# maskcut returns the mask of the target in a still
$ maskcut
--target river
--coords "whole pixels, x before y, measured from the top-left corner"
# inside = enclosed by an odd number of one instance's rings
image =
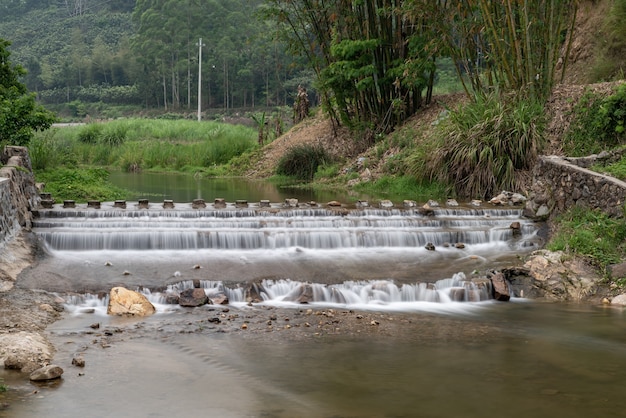
[[[464,282],[477,272],[511,263],[541,245],[536,227],[514,210],[475,209],[468,213],[443,207],[429,217],[408,209],[351,211],[349,215],[305,209],[259,213],[251,209],[193,211],[181,204],[172,212],[156,206],[147,211],[104,209],[53,209],[38,219],[33,229],[47,244],[48,254],[37,267],[19,276],[21,286],[83,296],[69,298],[64,318],[47,329],[58,350],[54,360],[66,370],[61,380],[39,385],[27,382],[19,373],[3,370],[0,375],[10,389],[2,401],[10,406],[0,410],[0,417],[107,417],[119,415],[149,417],[193,416],[236,417],[488,417],[621,416],[626,409],[623,386],[626,376],[626,315],[623,309],[602,306],[544,303],[515,297],[509,302],[451,297],[461,286],[466,296],[475,291]],[[106,300],[96,294],[118,284],[145,288],[157,307],[157,315],[144,319],[106,316]],[[182,308],[162,303],[165,291],[197,279],[206,287],[231,286],[231,305]],[[238,284],[265,278],[265,302],[249,305],[238,294]],[[301,281],[332,290],[303,305],[286,300]],[[76,354],[84,356],[86,367],[75,367],[70,363]],[[508,224],[521,221],[521,235],[514,235]],[[435,252],[423,247],[427,241],[435,244]],[[463,247],[445,245],[463,241]],[[327,295],[341,293],[338,299]]]

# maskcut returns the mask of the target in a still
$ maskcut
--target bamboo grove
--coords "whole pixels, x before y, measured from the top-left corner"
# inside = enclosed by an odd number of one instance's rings
[[[362,128],[374,134],[385,133],[429,102],[435,77],[436,61],[442,57],[451,57],[468,96],[473,97],[495,91],[541,101],[546,99],[558,77],[557,64],[564,72],[566,52],[570,45],[577,4],[577,0],[405,0],[269,0],[266,13],[275,19],[281,34],[289,41],[293,50],[306,56],[318,79],[317,86],[329,113],[336,122]]]

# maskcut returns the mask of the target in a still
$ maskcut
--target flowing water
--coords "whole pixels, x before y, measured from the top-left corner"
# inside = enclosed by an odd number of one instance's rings
[[[489,287],[475,278],[473,273],[512,264],[520,256],[540,247],[539,226],[522,218],[518,208],[436,208],[432,215],[410,208],[336,210],[311,207],[283,209],[281,205],[194,209],[185,203],[168,210],[156,204],[145,210],[130,202],[127,210],[104,204],[102,209],[83,208],[41,210],[33,228],[48,250],[40,265],[21,274],[19,285],[57,292],[66,299],[67,315],[48,329],[59,350],[54,361],[67,369],[62,380],[41,386],[25,383],[23,377],[5,370],[0,375],[11,388],[9,406],[0,416],[107,417],[115,415],[161,417],[197,415],[223,417],[434,417],[621,416],[626,407],[622,393],[626,370],[626,324],[623,310],[595,306],[537,303],[516,297],[509,303],[491,301]],[[157,314],[146,319],[107,317],[105,292],[118,283],[142,290],[157,308]],[[231,303],[226,307],[183,308],[167,303],[167,297],[197,284],[209,295],[225,294]],[[248,306],[245,298],[247,283],[254,282],[262,302]],[[73,354],[83,352],[87,365],[83,370],[70,365]],[[296,303],[307,288],[308,305]],[[520,221],[520,230],[510,227]]]

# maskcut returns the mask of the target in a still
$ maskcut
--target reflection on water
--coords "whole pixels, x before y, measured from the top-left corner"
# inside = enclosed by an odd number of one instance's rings
[[[85,376],[77,377],[77,369],[67,366],[63,384],[57,388],[41,388],[25,402],[12,402],[10,416],[107,417],[116,415],[162,417],[195,415],[229,417],[380,417],[398,416],[417,417],[581,417],[620,416],[626,408],[623,386],[626,376],[626,319],[623,310],[597,307],[516,302],[493,304],[471,316],[437,316],[415,313],[396,335],[371,335],[362,337],[331,335],[306,340],[253,338],[242,333],[214,334],[144,333],[142,338],[130,338],[107,349],[90,348],[86,353]],[[61,329],[71,323],[62,322],[51,329],[61,343],[58,361],[69,365],[71,353],[81,345]],[[22,383],[16,386],[22,393],[34,391]],[[165,315],[147,321],[167,321]],[[461,331],[472,329],[472,339]]]
[[[337,200],[345,203],[357,201],[357,197],[323,191],[290,187],[280,187],[267,181],[258,181],[242,178],[205,178],[189,175],[180,174],[112,172],[110,178],[111,184],[134,192],[125,198],[134,201],[139,199],[146,198],[152,201],[172,200],[179,203],[191,202],[195,199],[203,199],[208,202],[213,202],[215,198],[223,198],[228,202],[234,202],[238,200],[246,200],[250,202],[258,202],[262,200],[268,200],[272,202],[281,202],[289,198],[295,198],[302,202],[314,201],[323,203],[333,200]]]

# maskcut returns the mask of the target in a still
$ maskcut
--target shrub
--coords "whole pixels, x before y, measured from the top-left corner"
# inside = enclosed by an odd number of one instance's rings
[[[102,135],[103,130],[103,126],[99,124],[89,124],[82,128],[78,134],[78,141],[88,144],[93,144],[97,143],[100,139]]]
[[[626,84],[621,84],[612,95],[604,98],[590,92],[585,93],[572,110],[572,121],[569,128],[564,137],[563,146],[567,155],[574,156],[582,156],[597,153],[608,148],[615,148],[626,141]]]
[[[302,145],[294,147],[287,151],[279,161],[277,166],[276,173],[280,175],[284,175],[304,180],[312,180],[318,167],[331,161],[325,150],[319,145]]]
[[[112,146],[120,146],[125,142],[127,134],[127,128],[123,125],[113,125],[105,129],[100,141],[107,145]]]
[[[439,141],[439,147],[422,161],[414,158],[410,161],[414,171],[423,171],[432,179],[453,185],[457,196],[470,197],[485,198],[501,190],[520,190],[521,182],[518,171],[531,169],[543,144],[543,129],[545,122],[543,107],[539,102],[520,99],[502,97],[496,94],[477,96],[474,101],[454,111],[449,111],[447,119],[442,120],[436,133]],[[424,169],[419,167],[419,163],[427,165]]]

